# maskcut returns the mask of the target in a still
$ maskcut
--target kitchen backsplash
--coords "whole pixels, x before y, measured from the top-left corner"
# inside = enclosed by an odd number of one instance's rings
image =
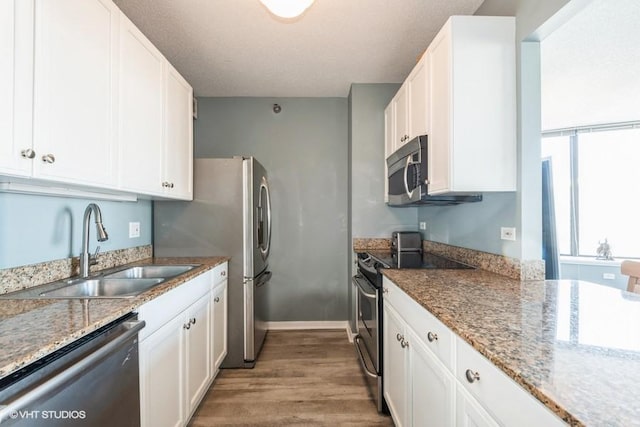
[[[35,286],[70,277],[78,274],[79,257],[75,257],[4,269],[0,269],[0,294],[6,293]],[[92,271],[97,271],[152,257],[152,245],[145,245],[136,247],[121,249],[100,253],[98,259],[98,264],[92,267]]]
[[[521,260],[505,256],[440,243],[427,240],[423,240],[423,250],[429,252],[471,265],[478,268],[515,279],[524,280],[544,280],[545,268],[543,260]],[[391,239],[381,238],[354,238],[352,243],[354,252],[366,250],[389,250],[391,246]]]

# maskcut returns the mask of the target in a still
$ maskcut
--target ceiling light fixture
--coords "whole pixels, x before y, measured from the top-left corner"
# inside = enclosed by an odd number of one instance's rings
[[[289,19],[294,18],[300,15],[311,6],[314,0],[259,0],[263,5],[267,7],[270,12],[275,15],[282,18]]]

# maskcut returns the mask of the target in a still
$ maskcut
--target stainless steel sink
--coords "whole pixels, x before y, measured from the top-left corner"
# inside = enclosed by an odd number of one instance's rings
[[[87,279],[78,279],[71,281],[68,285],[48,291],[41,292],[39,296],[43,298],[112,298],[117,297],[122,298],[135,296],[167,280],[162,278],[129,279],[89,278]]]
[[[113,273],[105,275],[105,278],[118,278],[135,279],[158,278],[169,278],[177,276],[190,270],[196,267],[195,265],[148,265],[144,266],[140,266],[132,267]]]
[[[86,278],[78,278],[58,281],[22,290],[0,295],[0,299],[63,299],[86,298],[131,298],[181,274],[188,272],[200,265],[144,265],[121,269]]]

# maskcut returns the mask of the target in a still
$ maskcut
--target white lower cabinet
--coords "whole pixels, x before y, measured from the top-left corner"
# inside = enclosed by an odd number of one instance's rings
[[[504,426],[567,426],[564,422],[487,359],[447,328],[385,277],[383,285],[385,291],[383,327],[384,377],[384,396],[396,426],[457,426],[461,427]]]
[[[217,372],[227,353],[227,280],[226,277],[222,282],[214,285],[211,294],[212,302],[211,306],[212,316],[212,362],[214,373]]]
[[[385,301],[384,310],[384,396],[396,426],[452,426],[454,419],[455,380],[453,376],[435,356],[395,309]]]
[[[206,392],[212,379],[211,358],[211,304],[210,295],[208,292],[192,306],[184,318],[183,330],[184,344],[186,351],[185,376],[186,380],[187,416],[187,421],[195,411],[199,403]]]
[[[226,353],[227,344],[226,325],[226,281],[215,283],[215,274],[209,271],[150,301],[139,308],[139,318],[146,321],[146,325],[139,335],[141,425],[151,427],[174,426],[186,426],[212,382],[219,366]],[[220,268],[227,268],[226,262]]]

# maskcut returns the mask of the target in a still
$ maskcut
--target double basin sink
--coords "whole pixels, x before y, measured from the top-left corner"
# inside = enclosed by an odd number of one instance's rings
[[[0,298],[9,299],[59,299],[82,298],[131,298],[144,292],[172,278],[176,277],[193,269],[199,265],[141,265],[122,269],[87,278],[77,278],[58,281],[35,287],[2,295]]]

